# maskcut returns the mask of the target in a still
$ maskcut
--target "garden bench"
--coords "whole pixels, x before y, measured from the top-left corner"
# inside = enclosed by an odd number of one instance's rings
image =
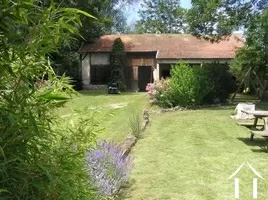
[[[260,127],[263,128],[264,127],[264,123],[259,123],[255,125],[254,126],[254,122],[236,122],[236,124],[240,126],[244,126],[248,128]]]
[[[253,126],[256,127],[258,123],[258,119],[263,119],[264,121],[264,126],[268,126],[267,125],[267,119],[266,119],[268,116],[268,111],[263,111],[259,110],[251,111],[242,110],[242,112],[247,114],[252,115],[255,117],[254,124]],[[267,127],[264,127],[265,130],[268,130],[268,129],[265,128]]]
[[[268,137],[268,119],[267,120],[268,115],[268,111],[264,111],[258,110],[252,111],[242,110],[242,112],[253,115],[255,118],[253,126],[248,126],[252,129],[256,129],[249,132],[251,133],[250,140],[253,141],[254,134],[255,135],[259,135],[263,137]],[[257,129],[257,126],[259,126],[258,119],[262,119],[264,121],[262,129],[260,130]]]
[[[260,111],[256,112],[255,110],[254,114],[252,113],[255,117],[254,124],[249,126],[251,130],[250,133],[251,133],[250,140],[253,141],[254,135],[258,135],[266,138],[267,140],[268,138],[268,119],[266,113],[267,115],[267,111]],[[259,126],[260,126],[258,122],[258,119],[263,119],[263,123],[262,128],[261,130],[256,130],[258,125]]]
[[[254,134],[255,135],[261,136],[267,139],[268,141],[268,131],[267,130],[259,131],[252,131],[254,130],[250,131],[251,135],[251,139],[250,137],[251,141],[253,141]]]
[[[254,122],[236,122],[237,125],[242,126],[249,127],[260,126],[264,126],[264,123],[259,123],[255,125],[254,126]]]

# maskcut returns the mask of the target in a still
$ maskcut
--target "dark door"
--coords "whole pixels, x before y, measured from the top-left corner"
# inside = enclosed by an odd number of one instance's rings
[[[139,91],[145,91],[146,87],[147,84],[151,82],[152,82],[152,71],[151,66],[139,66],[138,69],[138,85]]]

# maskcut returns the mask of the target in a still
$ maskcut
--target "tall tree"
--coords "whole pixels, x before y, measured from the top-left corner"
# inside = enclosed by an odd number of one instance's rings
[[[179,0],[144,0],[142,5],[143,9],[140,10],[139,13],[141,19],[137,21],[136,26],[136,32],[141,33],[183,33],[187,31],[187,26],[185,18],[186,10],[181,7]]]
[[[268,99],[268,95],[266,91],[268,86],[268,11],[264,11],[263,13],[255,17],[249,25],[246,32],[246,39],[245,46],[237,51],[237,55],[235,60],[231,68],[233,72],[239,80],[244,80],[244,85],[247,87],[252,87],[255,89],[256,93],[259,97],[259,98],[267,100]],[[251,69],[251,71],[248,70]]]
[[[75,0],[77,1],[69,0],[55,0],[55,1],[59,7],[70,7],[79,9],[91,14],[96,17],[96,20],[89,20],[85,17],[80,18],[83,26],[80,29],[80,33],[83,38],[79,40],[88,42],[97,37],[104,34],[120,33],[124,31],[124,27],[126,26],[126,18],[124,14],[124,7],[137,1],[138,0],[102,0],[104,1],[96,0]]]
[[[193,6],[188,13],[188,22],[190,26],[190,32],[195,35],[207,38],[208,39],[214,41],[220,40],[225,35],[229,35],[233,33],[233,31],[238,30],[243,31],[245,38],[245,45],[237,51],[237,55],[231,68],[238,79],[246,84],[246,86],[252,86],[260,97],[262,99],[268,86],[267,82],[268,78],[268,22],[268,0],[248,0],[250,1],[240,0],[233,1],[229,0],[192,0],[192,4]]]
[[[82,16],[81,19],[82,26],[79,29],[80,36],[76,37],[76,40],[64,47],[62,47],[60,51],[51,55],[53,62],[53,67],[58,75],[66,74],[68,76],[72,77],[73,83],[76,89],[82,89],[82,84],[81,75],[79,69],[79,63],[77,51],[81,44],[85,42],[92,42],[92,40],[104,34],[121,33],[125,31],[126,27],[126,19],[123,10],[124,7],[130,4],[135,2],[137,0],[106,0],[102,1],[98,0],[75,0],[77,1],[69,0],[54,0],[58,7],[70,7],[79,9],[87,12],[91,14],[97,18],[94,20],[90,20],[86,17]],[[43,0],[43,6],[49,6],[49,0]]]
[[[209,35],[211,39],[211,35],[214,39],[218,40],[221,36],[230,34],[234,31],[241,30],[245,30],[249,27],[251,23],[254,23],[254,18],[260,15],[264,10],[268,8],[268,0],[251,0],[247,1],[243,0],[192,0],[192,8],[188,11],[187,16],[187,20],[189,24],[189,30],[192,34],[205,37]]]

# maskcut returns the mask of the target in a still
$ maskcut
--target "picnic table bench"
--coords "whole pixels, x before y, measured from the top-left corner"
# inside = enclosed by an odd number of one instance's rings
[[[253,140],[254,135],[258,135],[263,137],[267,139],[268,139],[268,128],[267,124],[268,116],[268,111],[263,111],[259,110],[251,111],[243,110],[241,111],[247,114],[252,115],[255,117],[254,122],[253,124],[245,125],[248,127],[252,129],[256,129],[250,131],[251,135],[250,139],[251,139],[252,142]],[[258,124],[258,120],[261,119],[265,122],[262,124]],[[258,131],[257,126],[261,126],[261,129],[259,130]]]
[[[257,126],[263,127],[264,125],[264,123],[263,122],[259,122],[255,125],[254,126],[254,122],[250,121],[239,121],[235,123],[240,126],[244,126],[249,128]]]

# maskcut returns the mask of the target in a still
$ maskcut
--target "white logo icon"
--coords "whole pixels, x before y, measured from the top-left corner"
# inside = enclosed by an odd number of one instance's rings
[[[239,199],[239,180],[240,179],[236,178],[234,180],[234,195],[235,199]],[[257,178],[253,178],[253,199],[257,199]],[[250,165],[251,164],[247,162],[248,167],[249,167],[254,174],[261,179],[265,179]],[[228,178],[228,180],[236,176],[243,167],[244,167],[245,163],[245,162]]]

